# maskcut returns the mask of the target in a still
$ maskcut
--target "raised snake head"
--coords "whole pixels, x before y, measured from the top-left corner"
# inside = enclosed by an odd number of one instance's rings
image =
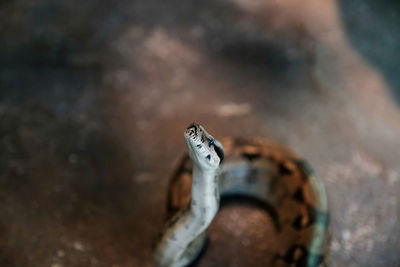
[[[184,133],[185,140],[188,146],[189,154],[195,165],[200,168],[204,170],[213,170],[217,169],[219,165],[222,161],[224,157],[224,152],[222,144],[211,135],[207,133],[205,129],[200,125],[196,123],[191,123]]]

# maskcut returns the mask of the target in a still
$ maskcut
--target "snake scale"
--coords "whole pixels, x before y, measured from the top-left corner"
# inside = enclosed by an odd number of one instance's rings
[[[247,197],[262,203],[265,210],[272,219],[278,238],[274,241],[277,245],[272,249],[273,255],[270,262],[261,263],[260,266],[326,266],[326,252],[328,243],[327,230],[327,201],[323,184],[314,174],[308,163],[283,146],[265,139],[257,138],[226,138],[220,142],[211,135],[200,125],[193,122],[185,131],[184,136],[190,155],[185,155],[169,183],[167,207],[167,221],[166,228],[160,236],[155,248],[155,265],[160,266],[187,266],[199,257],[207,239],[207,229],[217,212],[221,201],[228,197]]]

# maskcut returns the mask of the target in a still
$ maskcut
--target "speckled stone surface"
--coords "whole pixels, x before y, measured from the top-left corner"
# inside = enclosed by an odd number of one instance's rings
[[[0,4],[0,197],[0,266],[151,266],[151,246],[163,224],[168,179],[185,148],[182,130],[192,121],[199,121],[215,136],[261,136],[281,142],[309,160],[326,186],[331,214],[332,241],[330,250],[331,266],[399,266],[400,230],[398,221],[400,213],[400,108],[396,93],[399,87],[397,63],[399,16],[391,10],[400,8],[397,2],[384,1],[377,7],[369,1],[337,2],[333,0],[269,1],[253,0],[205,1],[46,1],[15,0]],[[229,206],[222,210],[211,226],[209,247],[199,266],[264,266],[268,256],[268,236],[273,235],[270,217],[251,206]]]

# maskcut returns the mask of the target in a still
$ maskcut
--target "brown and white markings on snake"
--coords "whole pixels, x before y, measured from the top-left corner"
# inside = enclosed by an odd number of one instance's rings
[[[321,266],[326,265],[326,257],[328,241],[327,234],[327,204],[325,191],[322,182],[316,178],[308,163],[294,154],[288,149],[283,146],[262,138],[225,138],[222,142],[225,153],[224,160],[220,167],[216,177],[219,187],[219,193],[216,189],[215,194],[220,195],[222,203],[226,197],[236,196],[254,198],[264,203],[268,214],[272,218],[277,236],[276,245],[272,250],[274,255],[271,261],[261,264],[267,266]],[[188,155],[184,155],[169,184],[167,207],[168,224],[172,225],[190,205],[191,201],[192,163]],[[206,230],[198,238],[188,245],[187,254],[197,255],[206,240]]]

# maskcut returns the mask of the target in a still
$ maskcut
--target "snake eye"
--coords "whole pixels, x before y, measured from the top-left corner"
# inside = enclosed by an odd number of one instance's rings
[[[214,139],[210,139],[209,142],[209,147],[213,146],[215,143],[214,144]]]

